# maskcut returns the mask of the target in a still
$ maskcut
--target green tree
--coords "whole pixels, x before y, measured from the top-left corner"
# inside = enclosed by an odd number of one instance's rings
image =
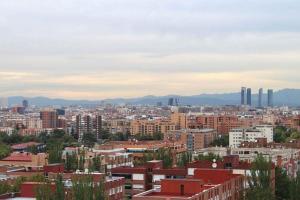
[[[79,165],[78,166],[79,170],[83,170],[82,171],[84,170],[85,160],[85,152],[83,151],[81,151],[79,157]]]
[[[300,173],[298,170],[296,178],[292,179],[290,185],[289,190],[290,196],[290,200],[299,200],[300,198]]]
[[[66,170],[69,171],[74,171],[78,169],[78,157],[77,153],[71,153],[73,154],[66,153],[65,166]]]
[[[195,159],[196,160],[204,160],[211,161],[215,160],[217,161],[221,160],[221,159],[219,155],[216,155],[212,153],[208,153],[208,155],[199,154]]]
[[[181,154],[180,155],[177,161],[177,166],[182,167],[186,166],[188,163],[192,162],[192,153],[190,152],[186,152]]]
[[[277,167],[275,169],[275,193],[276,199],[280,199],[285,200],[290,199],[290,195],[289,190],[286,189],[289,188],[290,188],[290,182],[291,182],[288,176],[287,175],[286,171],[281,168]]]
[[[86,133],[83,135],[82,142],[83,144],[88,147],[93,147],[97,141],[96,136],[95,134],[91,133]]]
[[[50,183],[41,183],[36,189],[36,200],[55,200],[54,196],[53,196]]]
[[[108,200],[108,196],[105,190],[105,181],[103,178],[97,185],[96,183],[95,190],[95,195],[94,199],[97,200]]]
[[[62,151],[63,147],[61,143],[57,142],[55,142],[51,144],[48,144],[47,149],[48,147],[48,155],[49,153],[48,161],[50,164],[57,163],[61,163],[62,161]]]
[[[63,200],[65,199],[65,195],[64,188],[63,178],[61,174],[60,173],[57,177],[55,182],[56,186],[55,192],[54,196],[55,200]]]
[[[101,170],[101,157],[98,155],[96,155],[93,159],[93,170],[98,171],[100,172]]]
[[[11,150],[10,146],[9,146],[5,144],[0,142],[0,160],[6,157],[10,154]]]
[[[72,180],[72,187],[73,199],[80,200],[93,200],[94,193],[93,190],[93,186],[94,186],[92,177],[89,174],[88,176],[78,177]]]
[[[220,136],[215,140],[211,143],[211,146],[221,146],[225,147],[229,146],[229,135],[222,135]]]
[[[267,161],[260,153],[252,164],[251,171],[251,175],[252,176],[248,177],[248,181],[249,187],[246,192],[246,200],[256,200],[260,199],[269,200],[273,200],[274,196],[272,192],[271,183],[271,173],[272,165],[271,161]]]
[[[21,184],[27,180],[27,178],[22,176],[20,177],[18,177],[15,181],[12,187],[12,192],[19,192],[20,190]]]
[[[29,146],[27,149],[27,151],[31,153],[36,155],[37,153],[38,155],[39,151],[36,145],[31,145],[33,146]]]
[[[8,193],[10,190],[11,189],[9,184],[5,182],[6,183],[0,183],[0,195]]]

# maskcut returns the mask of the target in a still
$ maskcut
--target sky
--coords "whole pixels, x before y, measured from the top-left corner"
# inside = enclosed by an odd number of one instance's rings
[[[253,87],[254,94],[259,87],[277,89],[288,88],[300,88],[300,0],[148,0],[0,0],[0,96],[13,96],[20,95],[29,97],[42,96],[72,99],[88,99],[92,100],[119,97],[135,97],[147,95],[166,95],[170,94],[187,95],[206,93],[223,93],[239,91],[241,86]]]

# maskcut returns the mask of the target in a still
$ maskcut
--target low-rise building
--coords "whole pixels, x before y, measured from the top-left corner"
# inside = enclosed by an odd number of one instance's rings
[[[259,138],[266,138],[268,143],[273,142],[273,126],[271,125],[259,125],[253,128],[249,128],[245,129],[246,128],[232,129],[229,133],[229,146],[232,147],[238,147],[240,146],[242,142],[257,142],[255,141]]]

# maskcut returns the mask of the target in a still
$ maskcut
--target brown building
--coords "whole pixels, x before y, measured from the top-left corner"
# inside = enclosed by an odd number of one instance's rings
[[[42,121],[42,127],[45,129],[53,129],[57,128],[58,124],[58,116],[56,111],[54,110],[48,110],[46,111],[41,111],[40,114],[40,118]]]
[[[219,134],[228,134],[231,130],[236,128],[251,127],[256,124],[260,123],[258,119],[254,118],[239,118],[238,116],[230,115],[200,115],[202,116],[197,116],[195,122],[191,125],[195,126],[192,128],[208,128],[217,130],[218,135]]]
[[[131,123],[131,134],[134,135],[138,134],[147,135],[152,135],[155,133],[160,133],[164,134],[171,130],[176,130],[176,124],[168,120],[133,120]]]
[[[186,144],[188,152],[189,151],[196,151],[200,149],[208,147],[216,138],[217,134],[216,130],[207,128],[203,129],[184,129],[180,130],[170,131],[165,134],[164,135],[164,140],[167,141],[172,141],[181,142],[185,144]]]

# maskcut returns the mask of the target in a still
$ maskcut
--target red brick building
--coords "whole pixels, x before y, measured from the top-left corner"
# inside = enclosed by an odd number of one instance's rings
[[[163,179],[161,182],[161,188],[153,189],[140,194],[134,196],[132,200],[179,200],[177,199],[186,200],[206,200],[213,199],[236,200],[240,199],[244,189],[243,182],[244,184],[244,177],[241,175],[237,175],[233,174],[231,170],[207,170],[197,169],[194,176],[189,178],[181,179]]]

